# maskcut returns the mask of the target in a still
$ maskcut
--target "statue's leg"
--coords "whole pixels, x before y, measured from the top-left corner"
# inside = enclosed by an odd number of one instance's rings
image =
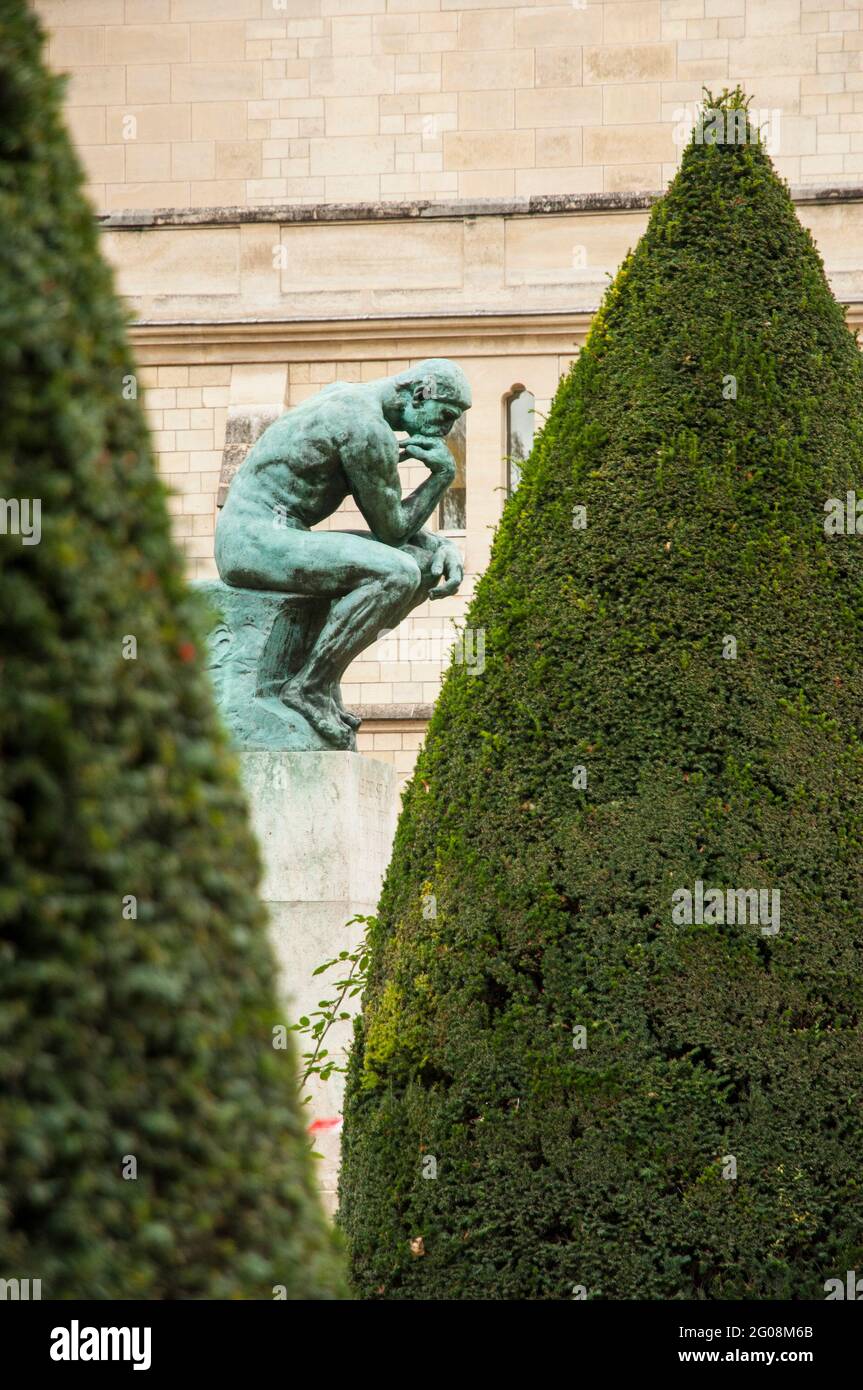
[[[430,590],[440,582],[439,578],[431,575],[431,566],[434,556],[434,552],[407,542],[396,548],[400,553],[408,556],[414,560],[420,570],[421,582],[416,594],[412,597],[405,611],[404,617],[414,608],[425,601]],[[372,542],[376,539],[371,532],[358,530],[339,534],[356,536]]]
[[[430,589],[436,586],[439,580],[429,573],[433,554],[425,549],[406,544],[396,549],[414,559],[420,571],[420,582],[413,594],[407,597],[405,605],[395,617],[389,619],[391,630],[406,618],[412,610],[424,602]],[[333,689],[333,693],[342,719],[356,732],[362,721],[345,708],[341,695],[340,676]],[[375,537],[369,532],[357,531],[343,534],[356,535],[375,542]],[[378,637],[383,629],[379,629],[373,636]]]
[[[393,628],[413,603],[423,584],[420,567],[411,555],[366,536],[340,532],[312,532],[293,528],[264,526],[246,532],[242,576],[243,587],[259,587],[332,598],[326,620],[303,666],[281,687],[280,700],[301,713],[333,746],[350,747],[356,721],[344,713],[337,687],[345,669],[383,630]],[[230,571],[222,576],[229,583],[237,581]]]
[[[384,545],[367,532],[309,531],[292,527],[275,527],[268,523],[245,527],[240,552],[233,561],[226,547],[220,556],[220,573],[224,581],[237,587],[269,589],[332,599],[326,620],[302,668],[284,684],[279,696],[284,703],[297,710],[335,747],[351,747],[358,719],[343,709],[339,686],[341,677],[351,662],[385,630],[393,630],[437,582],[429,576],[430,554],[408,545],[400,549]]]
[[[407,592],[403,603],[391,610],[386,622],[376,627],[371,640],[392,631],[417,607],[426,601],[430,590],[440,582],[438,577],[430,574],[433,552],[407,543],[394,549],[396,553],[405,555],[415,562],[420,572],[419,582],[413,592]],[[355,657],[351,656],[339,673],[339,678],[334,687],[334,695],[340,709],[342,719],[349,723],[353,729],[357,729],[362,721],[345,709],[341,699],[340,680],[347,666]],[[355,536],[379,545],[372,533],[366,531],[353,531],[338,534]]]

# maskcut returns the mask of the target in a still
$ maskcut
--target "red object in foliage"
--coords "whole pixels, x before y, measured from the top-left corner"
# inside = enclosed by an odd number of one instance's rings
[[[194,644],[190,642],[185,642],[179,645],[178,652],[181,660],[185,662],[190,662],[196,657],[196,648]]]
[[[307,1132],[311,1134],[319,1133],[333,1128],[339,1126],[342,1122],[342,1116],[324,1118],[315,1120],[308,1127]]]

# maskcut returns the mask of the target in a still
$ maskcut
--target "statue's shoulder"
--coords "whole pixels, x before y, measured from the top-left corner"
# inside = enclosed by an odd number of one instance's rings
[[[317,401],[319,407],[325,409],[329,415],[355,419],[358,423],[370,420],[376,415],[380,415],[380,408],[361,383],[334,382],[324,387],[311,401]]]
[[[384,418],[379,399],[367,389],[366,384],[337,381],[329,384],[280,416],[262,437],[264,450],[272,446],[280,446],[284,436],[303,440],[309,435],[321,434],[347,454],[356,455],[367,450],[376,457],[385,452],[398,456],[396,436]]]
[[[345,443],[385,445],[391,441],[395,447],[395,436],[384,418],[379,401],[359,383],[333,383],[318,394],[321,404],[326,410],[328,423],[334,426],[340,439]]]

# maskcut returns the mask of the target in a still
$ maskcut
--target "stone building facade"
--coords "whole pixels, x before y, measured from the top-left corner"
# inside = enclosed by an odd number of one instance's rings
[[[684,131],[706,86],[715,92],[739,81],[762,113],[770,150],[822,252],[835,293],[858,324],[863,292],[863,0],[559,0],[34,0],[50,35],[50,61],[69,76],[67,110],[109,256],[134,313],[139,376],[176,525],[193,574],[210,576],[218,498],[249,441],[274,415],[332,380],[370,380],[430,354],[460,360],[473,384],[475,404],[466,419],[455,494],[439,522],[465,548],[468,576],[461,596],[418,609],[409,626],[365,653],[346,675],[345,699],[366,716],[360,744],[407,775],[417,752],[453,637],[533,432],[582,342],[609,276],[644,229],[651,201],[674,173]],[[424,475],[419,466],[403,471],[408,489]],[[357,524],[347,505],[331,526]]]

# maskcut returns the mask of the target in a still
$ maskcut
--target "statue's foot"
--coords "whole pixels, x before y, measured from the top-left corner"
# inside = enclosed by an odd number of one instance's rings
[[[321,737],[334,748],[352,750],[355,745],[354,732],[351,726],[341,718],[339,709],[331,694],[310,689],[288,680],[279,692],[279,698],[282,703],[302,715]]]
[[[361,718],[345,708],[338,687],[335,688],[335,701],[340,718],[355,732],[358,730],[362,722]]]
[[[354,733],[358,730],[362,722],[361,718],[345,708],[342,696],[340,683],[336,680],[331,687],[331,693],[340,717],[350,728]]]

